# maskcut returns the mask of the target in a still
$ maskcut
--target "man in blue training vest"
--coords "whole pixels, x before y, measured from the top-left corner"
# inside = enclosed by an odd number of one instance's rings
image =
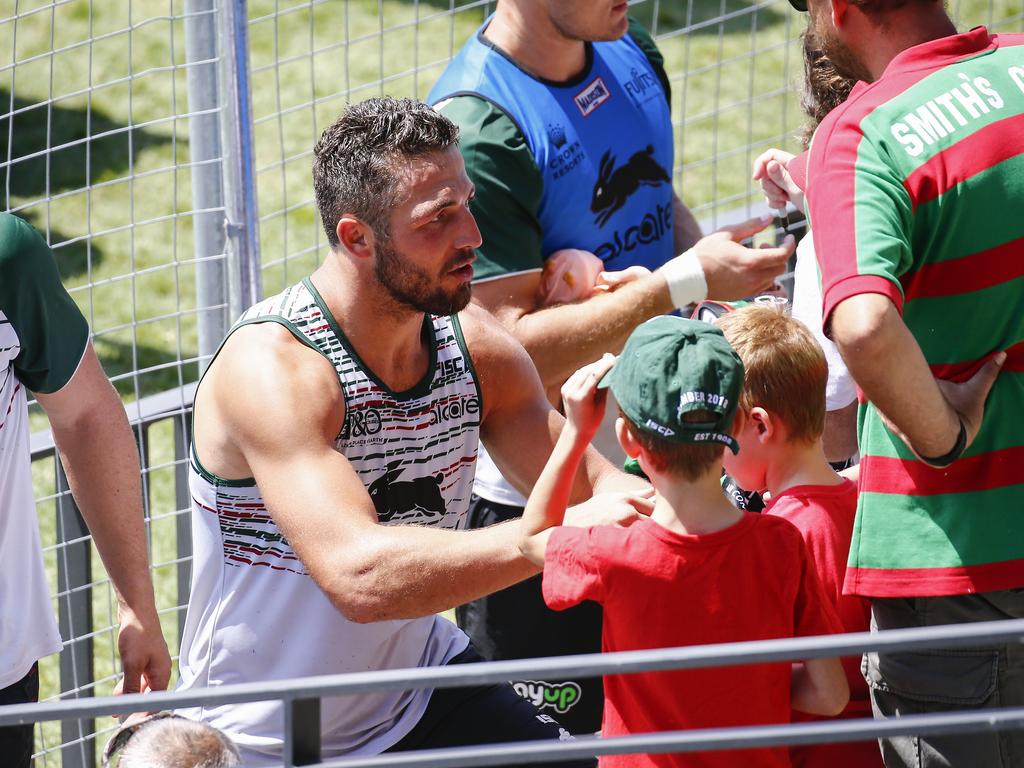
[[[556,391],[569,374],[608,351],[617,352],[633,328],[646,319],[707,298],[736,299],[755,292],[773,282],[793,246],[752,251],[735,242],[763,228],[767,222],[755,219],[731,231],[700,239],[700,227],[672,189],[673,145],[668,82],[661,55],[647,31],[626,16],[626,2],[500,0],[496,12],[468,41],[433,88],[427,100],[459,126],[466,169],[477,190],[471,209],[484,238],[475,265],[474,299],[494,314],[528,350],[548,391]],[[493,660],[600,651],[600,611],[588,604],[558,615],[544,607],[537,578],[457,609],[458,619],[483,654]],[[545,260],[567,247],[593,252],[610,272],[642,265],[653,272],[573,304],[544,307],[538,299]],[[599,729],[602,697],[600,680],[521,681],[516,688],[577,734]],[[470,514],[470,526],[479,527],[520,516],[525,501],[481,451]]]

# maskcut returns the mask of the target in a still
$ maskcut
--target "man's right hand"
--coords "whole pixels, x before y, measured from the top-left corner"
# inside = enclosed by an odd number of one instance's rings
[[[774,220],[771,215],[749,219],[741,224],[726,227],[699,240],[692,248],[703,269],[707,287],[708,298],[727,301],[741,299],[771,287],[776,277],[784,271],[787,260],[794,251],[796,243],[793,235],[787,235],[781,246],[753,249],[742,246],[740,242],[765,229]]]
[[[789,171],[789,163],[795,158],[793,154],[777,149],[769,149],[763,153],[754,161],[752,177],[754,181],[760,181],[769,207],[775,210],[784,209],[790,201],[800,211],[805,211],[805,199],[804,192],[794,180]]]

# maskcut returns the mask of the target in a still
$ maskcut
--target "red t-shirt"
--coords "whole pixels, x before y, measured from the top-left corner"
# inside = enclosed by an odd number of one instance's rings
[[[857,503],[857,489],[853,482],[845,480],[835,486],[797,486],[778,494],[766,508],[765,514],[781,517],[794,524],[802,535],[825,592],[836,609],[844,632],[862,632],[870,630],[870,602],[863,598],[842,593]],[[883,765],[877,744],[873,741],[841,744],[826,744],[791,748],[791,756],[794,768],[879,768]],[[870,718],[872,714],[868,687],[860,671],[860,657],[845,657],[842,661],[850,689],[850,703],[839,718]],[[794,712],[794,720],[806,721],[820,718]]]
[[[707,535],[679,535],[644,517],[629,527],[556,528],[547,545],[542,591],[549,607],[562,610],[589,598],[604,606],[603,651],[622,651],[825,634],[840,631],[831,601],[824,593],[798,530],[780,518],[748,513],[735,526]],[[789,722],[790,718],[790,663],[784,663],[606,676],[603,734],[609,736],[676,730]],[[788,751],[784,748],[679,754],[606,756],[600,759],[601,768],[659,766],[771,768],[790,765]]]

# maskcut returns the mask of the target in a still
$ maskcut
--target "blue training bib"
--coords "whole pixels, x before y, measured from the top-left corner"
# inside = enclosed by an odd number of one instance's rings
[[[673,137],[667,96],[646,55],[628,35],[616,41],[588,44],[588,65],[581,76],[568,83],[550,83],[526,73],[482,36],[486,21],[448,66],[427,97],[432,105],[456,96],[471,95],[490,101],[513,121],[524,136],[544,183],[539,214],[543,235],[543,257],[563,248],[583,248],[601,257],[607,270],[619,270],[635,264],[655,269],[674,256],[672,208]]]

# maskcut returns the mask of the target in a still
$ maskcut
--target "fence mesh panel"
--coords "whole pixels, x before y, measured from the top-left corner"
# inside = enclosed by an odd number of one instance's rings
[[[97,351],[126,404],[175,396],[196,379],[228,317],[227,289],[208,276],[225,265],[222,197],[209,194],[209,180],[223,176],[219,137],[225,134],[225,93],[196,90],[196,81],[216,82],[224,54],[211,47],[186,50],[199,28],[215,31],[226,2],[244,9],[240,0],[2,0],[0,9],[0,203],[38,228],[53,246],[63,280],[90,322]],[[263,293],[272,295],[317,266],[326,244],[313,202],[310,168],[313,143],[347,103],[378,94],[424,97],[450,57],[494,9],[494,0],[251,0],[248,5],[256,185]],[[713,225],[760,205],[760,194],[748,177],[753,157],[771,145],[795,151],[802,121],[796,94],[802,71],[798,39],[806,21],[782,0],[633,0],[630,12],[655,33],[671,83],[676,149],[674,186],[700,219]],[[40,522],[55,611],[86,593],[92,628],[71,628],[64,650],[65,667],[91,657],[93,669],[65,672],[72,693],[106,694],[116,681],[116,605],[98,556],[83,579],[61,589],[57,576],[82,540],[58,531],[58,505],[67,502],[52,455],[42,452],[33,466]],[[183,467],[184,418],[179,415],[139,430],[158,605],[172,653],[176,653],[181,604],[179,574],[189,563],[177,546],[188,497],[176,483]],[[951,9],[960,29],[984,23],[994,31],[1024,31],[1024,0],[958,0]],[[38,765],[85,764],[93,754],[68,752],[69,734],[49,723],[38,733]],[[42,697],[54,697],[62,690],[57,657],[42,662]],[[33,411],[33,430],[46,430],[45,415]]]

